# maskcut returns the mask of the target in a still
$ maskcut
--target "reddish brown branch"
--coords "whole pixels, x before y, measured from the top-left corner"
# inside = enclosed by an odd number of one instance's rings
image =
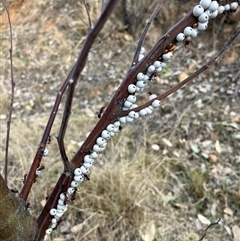
[[[55,102],[53,107],[48,121],[45,129],[39,146],[36,152],[35,156],[23,187],[19,195],[26,201],[32,186],[36,179],[36,170],[40,165],[43,155],[44,150],[48,141],[49,135],[57,113],[63,94],[65,91],[72,72],[74,70],[72,70],[64,82],[57,94]]]
[[[39,167],[42,157],[43,152],[45,148],[56,114],[58,110],[61,99],[68,85],[70,79],[77,81],[78,78],[85,65],[88,54],[97,35],[100,31],[109,17],[119,0],[111,0],[106,7],[104,11],[100,17],[96,25],[93,29],[90,29],[89,33],[81,52],[73,68],[64,83],[57,95],[54,106],[51,113],[40,144],[35,155],[34,159],[25,183],[19,195],[25,200],[27,199],[33,183],[35,182],[36,177],[35,170]]]
[[[59,133],[57,137],[59,148],[65,171],[68,171],[70,167],[69,164],[68,158],[65,149],[64,142],[64,138],[66,131],[69,119],[71,112],[72,103],[74,94],[75,86],[75,82],[72,80],[70,80],[68,87],[67,95],[65,105],[62,121]]]
[[[106,127],[107,125],[116,121],[120,117],[127,115],[129,111],[122,111],[122,106],[124,99],[129,95],[127,88],[129,84],[135,83],[137,73],[146,71],[149,65],[153,63],[161,55],[168,44],[175,43],[175,39],[178,33],[182,31],[185,27],[192,25],[198,21],[192,14],[191,10],[187,15],[168,31],[166,35],[159,40],[142,60],[128,74],[114,95],[102,117],[76,154],[75,155],[69,165],[59,179],[38,219],[39,233],[36,240],[41,240],[45,234],[45,231],[48,227],[51,217],[49,213],[50,209],[56,206],[60,193],[65,192],[69,186],[72,178],[72,172],[75,167],[79,167],[83,162],[83,158],[92,148],[97,138]],[[71,109],[73,95],[76,82],[85,65],[88,54],[97,35],[102,28],[104,24],[109,17],[117,2],[116,0],[111,0],[106,7],[103,13],[100,17],[95,27],[89,31],[89,33],[82,50],[72,70],[58,93],[55,103],[39,147],[35,156],[34,161],[24,187],[20,195],[26,199],[36,177],[35,172],[40,163],[48,138],[63,94],[67,86],[69,86],[68,95],[66,105],[65,113],[63,117],[63,123],[60,132],[60,149],[62,148],[62,154],[67,161],[67,159],[63,141]],[[182,82],[176,87],[157,97],[158,99],[162,99],[169,95],[188,82],[200,73],[211,66],[213,62],[209,61],[207,65],[203,66],[200,70],[195,73],[189,78]],[[152,102],[148,102],[147,104],[149,105]],[[68,83],[70,79],[72,83]]]
[[[136,76],[139,72],[146,72],[148,66],[154,62],[158,57],[162,55],[163,51],[169,43],[175,43],[175,39],[178,33],[182,32],[185,27],[191,26],[198,21],[192,14],[192,10],[188,14],[169,30],[153,47],[148,53],[128,74],[112,98],[102,117],[87,138],[75,155],[72,159],[73,164],[78,167],[82,165],[84,156],[90,151],[95,143],[96,139],[100,136],[101,132],[106,128],[106,126],[114,122],[120,118],[118,117],[126,116],[130,111],[122,111],[122,104],[124,100],[129,94],[127,90],[128,85],[135,82]],[[198,75],[207,69],[215,63],[217,59],[211,60],[199,70],[194,73],[185,80],[161,95],[157,99],[161,100],[169,95],[190,81]],[[132,110],[137,111],[151,104],[152,100],[137,108]],[[217,58],[226,51],[227,47],[226,49],[221,51],[217,57]],[[233,37],[235,40],[236,36]]]
[[[65,172],[63,173],[62,173],[51,194],[48,198],[46,203],[41,213],[37,219],[38,229],[38,233],[34,241],[39,241],[43,239],[45,235],[45,230],[48,229],[50,222],[51,219],[53,218],[49,213],[51,209],[52,208],[57,206],[57,204],[60,194],[65,192],[67,188],[70,184],[72,179],[72,172]]]
[[[63,86],[61,89],[65,91],[67,85],[69,86],[68,90],[68,94],[67,96],[65,113],[63,117],[62,127],[60,132],[61,136],[60,138],[63,142],[63,139],[66,129],[71,109],[72,102],[76,81],[78,80],[79,76],[85,65],[88,54],[93,44],[95,39],[114,9],[118,2],[118,0],[111,0],[108,4],[99,18],[94,28],[90,30],[90,31],[84,45],[82,50],[71,72],[68,77],[65,81]],[[37,218],[38,223],[39,233],[35,240],[40,240],[44,237],[46,228],[48,228],[51,217],[49,213],[50,209],[56,206],[60,193],[65,192],[69,186],[72,178],[72,172],[75,167],[69,163],[69,165],[59,179],[51,194],[38,219]],[[60,103],[56,103],[61,100],[57,97],[55,105],[58,107]],[[40,158],[35,157],[38,162]],[[50,123],[51,125],[54,120]],[[62,142],[60,141],[60,145]],[[29,180],[32,181],[32,179]]]
[[[74,68],[73,72],[71,75],[71,83],[69,83],[68,93],[65,105],[65,109],[59,134],[58,139],[61,155],[64,163],[66,164],[67,158],[64,146],[63,140],[64,136],[67,126],[71,110],[73,96],[74,94],[75,86],[80,74],[82,71],[85,65],[88,54],[93,44],[95,39],[100,31],[112,12],[116,5],[118,1],[114,0],[113,0],[109,2],[104,11],[97,22],[94,28],[90,30],[87,38]]]
[[[96,139],[100,136],[101,132],[105,129],[107,125],[112,123],[129,112],[122,111],[122,104],[124,100],[129,94],[127,90],[129,84],[135,83],[136,75],[140,72],[146,72],[148,66],[154,62],[158,57],[162,55],[163,51],[169,43],[175,42],[175,39],[178,33],[182,31],[185,27],[190,26],[194,23],[197,22],[196,18],[192,15],[192,11],[191,11],[173,27],[158,41],[148,53],[127,75],[118,89],[115,93],[111,100],[102,117],[87,138],[75,155],[72,159],[72,163],[76,166],[81,166],[83,162],[84,155],[92,148],[95,143]]]

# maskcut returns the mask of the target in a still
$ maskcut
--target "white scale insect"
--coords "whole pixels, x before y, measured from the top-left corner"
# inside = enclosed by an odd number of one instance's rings
[[[133,104],[130,108],[131,109],[137,108],[139,106],[137,104]]]
[[[140,72],[137,74],[137,80],[140,81],[144,80],[144,74]]]
[[[98,152],[100,152],[104,150],[104,148],[99,146],[100,145],[95,144],[93,147],[93,151]]]
[[[74,176],[73,180],[79,183],[83,182],[84,180],[84,179],[83,175],[77,175],[79,176]]]
[[[128,92],[131,93],[135,93],[136,91],[136,86],[134,84],[130,84],[128,87]]]
[[[191,36],[192,34],[192,30],[194,30],[190,27],[186,27],[183,32],[184,35],[187,36]]]
[[[94,151],[90,153],[90,156],[94,159],[98,157],[99,153],[98,152],[94,152]],[[110,134],[111,136],[111,131]],[[113,125],[113,127],[114,127],[114,126]],[[114,130],[114,129],[113,128],[113,130]]]
[[[49,151],[46,147],[43,152],[43,156],[46,157],[49,153]]]
[[[70,185],[71,187],[76,188],[78,186],[78,182],[74,181],[72,181]]]
[[[84,155],[84,162],[89,163],[94,161],[94,160],[90,155],[86,155],[85,157]]]
[[[147,72],[147,76],[149,76],[149,77],[153,74],[156,69],[154,65],[150,65],[148,68]]]
[[[106,130],[110,132],[114,131],[114,125],[113,124],[109,124],[106,128]]]
[[[83,174],[85,174],[89,173],[89,169],[84,166],[81,166],[80,168]]]
[[[159,100],[154,100],[151,105],[153,108],[157,108],[160,107],[161,103]]]
[[[53,229],[51,228],[49,228],[45,231],[47,235],[50,235],[51,234]]]
[[[208,10],[212,11],[213,12],[217,10],[219,6],[218,2],[216,1],[212,1],[209,7],[208,6]]]
[[[200,5],[205,9],[206,9],[210,6],[211,2],[211,0],[201,0],[199,4]]]
[[[182,33],[179,33],[176,38],[177,41],[180,42],[184,41],[185,37],[186,36]]]
[[[102,138],[103,137],[98,137],[96,141],[96,144],[100,146],[100,147],[105,145],[106,143],[106,139]]]
[[[107,140],[111,138],[111,136],[110,134],[107,130],[103,130],[101,134],[101,137]]]
[[[74,171],[74,175],[76,176],[80,176],[82,173],[80,168],[76,168]]]
[[[87,169],[88,169],[92,167],[93,163],[94,162],[90,162],[86,163],[84,161],[83,166]]]
[[[157,69],[161,67],[161,62],[159,61],[155,61],[153,64],[156,69]]]
[[[143,117],[147,115],[147,113],[145,109],[143,109],[139,111],[139,116]]]
[[[201,23],[203,23],[208,22],[209,18],[209,17],[205,12],[203,13],[198,17],[198,21]]]
[[[58,204],[62,205],[66,204],[64,203],[66,202],[61,199],[59,199],[58,202]]]
[[[133,103],[127,100],[124,102],[124,107],[129,108],[131,107]]]
[[[137,99],[135,95],[129,95],[126,100],[127,101],[132,103],[132,104],[136,102]]]
[[[196,5],[193,9],[193,14],[195,17],[199,17],[204,11],[204,8],[200,5]]]
[[[136,82],[136,86],[141,89],[142,87],[143,89],[146,85],[143,80],[142,81],[138,81]],[[140,90],[139,89],[139,91],[140,91]]]
[[[172,57],[172,52],[168,52],[168,53],[162,55],[163,60],[165,61],[169,61]]]
[[[53,208],[52,208],[49,213],[51,214],[49,215],[55,216],[57,212],[57,209]]]

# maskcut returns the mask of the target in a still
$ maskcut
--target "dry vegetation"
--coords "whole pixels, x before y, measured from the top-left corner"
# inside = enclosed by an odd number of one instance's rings
[[[142,240],[146,241],[159,240],[171,240],[198,241],[205,227],[198,222],[197,215],[201,214],[213,221],[220,217],[224,219],[226,226],[236,233],[240,228],[240,111],[239,107],[240,95],[240,48],[239,41],[235,42],[222,61],[188,85],[162,102],[161,110],[148,118],[139,120],[135,125],[124,128],[121,134],[115,137],[92,169],[91,180],[80,187],[75,201],[65,216],[59,228],[46,240]],[[13,3],[10,8],[13,21],[14,40],[14,73],[16,84],[16,89],[10,151],[9,176],[9,187],[21,188],[23,175],[28,171],[58,89],[73,64],[87,32],[87,15],[80,1],[31,1],[26,0]],[[70,157],[74,153],[98,120],[95,113],[110,100],[112,94],[127,72],[142,28],[152,9],[143,1],[136,1],[127,8],[129,27],[123,24],[123,12],[120,6],[105,27],[94,46],[85,69],[77,86],[73,112],[67,134],[67,150]],[[187,47],[182,46],[174,53],[174,59],[165,71],[148,89],[157,93],[161,93],[204,64],[239,27],[240,14],[218,18],[212,22],[208,30]],[[44,158],[45,171],[34,186],[30,199],[32,215],[38,214],[46,197],[51,190],[62,168],[55,138],[48,147],[51,155]],[[0,86],[1,94],[0,111],[1,123],[1,145],[0,156],[3,164],[6,121],[8,111],[10,88],[8,57],[8,33],[4,16],[1,16],[2,69]],[[186,13],[197,1],[167,1],[151,29],[144,45],[148,49],[154,41]],[[217,226],[210,230],[205,240],[232,240],[224,228]],[[101,5],[98,1],[89,1],[90,13],[93,22],[99,16]],[[57,133],[63,108],[62,105],[52,132],[53,138]],[[144,101],[147,97],[145,91],[140,100]],[[235,237],[234,241],[240,241]]]

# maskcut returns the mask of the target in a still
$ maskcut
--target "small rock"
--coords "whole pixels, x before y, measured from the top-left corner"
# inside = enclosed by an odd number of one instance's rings
[[[210,156],[210,160],[213,164],[217,163],[218,159],[216,155],[212,154],[210,154],[209,158]]]
[[[155,151],[159,151],[160,149],[159,145],[155,144],[154,144],[150,147]]]

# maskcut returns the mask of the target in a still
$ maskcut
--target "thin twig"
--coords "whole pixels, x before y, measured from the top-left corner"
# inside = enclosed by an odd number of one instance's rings
[[[69,80],[74,68],[70,71],[70,72],[59,91],[57,93],[56,99],[49,118],[44,131],[40,144],[37,149],[36,153],[25,182],[19,195],[19,196],[26,201],[32,186],[36,179],[36,170],[40,165],[43,155],[43,153],[49,138],[51,129],[55,119],[61,100],[66,89],[68,84]]]
[[[90,30],[92,28],[92,24],[90,15],[88,6],[87,5],[85,0],[83,0],[83,3],[85,7],[87,13],[89,25]]]
[[[63,141],[67,126],[71,111],[72,101],[74,93],[76,83],[83,68],[84,68],[88,54],[93,44],[95,39],[102,28],[107,19],[108,19],[109,15],[113,9],[113,5],[108,4],[104,11],[97,22],[96,25],[93,30],[90,29],[88,36],[85,42],[81,52],[78,58],[74,69],[72,74],[71,75],[72,77],[70,81],[69,81],[67,98],[66,98],[64,114],[62,120],[62,122],[59,134],[57,140],[58,138],[59,147],[63,162],[66,170],[69,170],[70,167],[67,161],[68,161],[64,146],[64,141]]]
[[[63,115],[61,125],[57,139],[59,147],[59,149],[63,163],[65,171],[68,171],[70,168],[67,155],[65,150],[64,139],[70,115],[71,115],[71,108],[72,104],[75,85],[74,81],[70,79],[69,82],[66,100],[65,102],[65,106]]]
[[[159,0],[157,4],[148,21],[139,39],[139,41],[135,52],[134,55],[131,66],[135,66],[138,61],[139,54],[144,40],[149,29],[153,21],[160,10],[160,9],[162,5],[163,0]]]
[[[8,172],[8,160],[9,148],[10,136],[11,122],[13,109],[14,97],[14,92],[15,84],[13,74],[13,58],[12,53],[13,49],[12,34],[12,28],[10,15],[8,9],[4,0],[1,0],[2,4],[3,4],[6,11],[9,25],[10,41],[10,47],[9,51],[10,55],[10,66],[11,84],[11,92],[10,103],[9,116],[7,122],[7,130],[5,148],[6,146],[5,154],[5,158],[4,175],[4,179],[6,184],[7,184]]]
[[[216,222],[210,223],[204,231],[204,232],[203,236],[198,240],[200,241],[204,240],[203,239],[206,235],[209,228],[211,227],[219,224],[219,225],[223,223],[223,222],[222,218],[219,218]]]

